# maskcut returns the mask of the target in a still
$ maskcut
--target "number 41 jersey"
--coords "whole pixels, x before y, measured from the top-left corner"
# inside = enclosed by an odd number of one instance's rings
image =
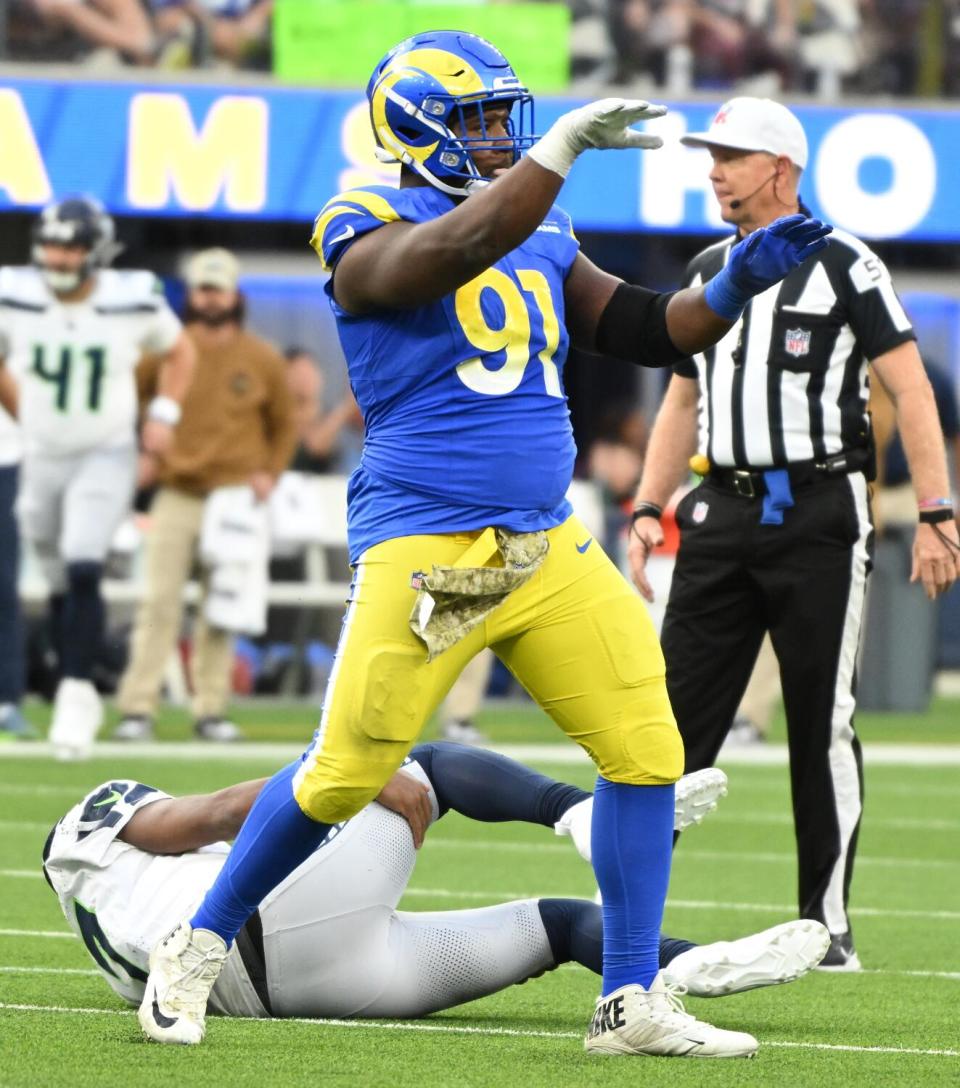
[[[159,281],[149,271],[98,270],[92,293],[82,302],[63,304],[47,287],[37,269],[30,267],[0,267],[0,354],[20,386],[20,422],[27,450],[52,455],[67,455],[92,448],[128,445],[134,442],[137,411],[135,369],[142,355],[168,352],[178,338],[182,326],[165,301]]]
[[[351,482],[348,504],[351,560],[382,540],[404,535],[466,531],[496,525],[522,532],[560,525],[571,512],[565,498],[576,454],[562,377],[569,342],[564,319],[564,282],[579,249],[567,215],[555,206],[527,240],[484,272],[437,301],[419,307],[352,315],[335,303],[331,281],[326,285],[349,370],[350,382],[366,423],[363,459]],[[325,268],[336,275],[336,264],[356,240],[394,221],[428,222],[456,208],[454,199],[429,187],[372,187],[343,192],[328,203],[317,218],[312,242]]]

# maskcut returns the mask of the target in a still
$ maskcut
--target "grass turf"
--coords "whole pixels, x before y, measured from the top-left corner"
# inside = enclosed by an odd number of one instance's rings
[[[857,945],[869,971],[859,975],[813,975],[795,984],[714,1001],[689,1001],[689,1010],[724,1026],[752,1031],[762,1042],[757,1061],[729,1063],[586,1059],[580,1041],[598,988],[595,976],[572,966],[487,999],[408,1025],[390,1027],[212,1020],[206,1044],[195,1049],[160,1048],[141,1041],[135,1021],[97,976],[80,942],[69,938],[0,934],[0,1083],[3,1088],[127,1084],[303,1086],[323,1084],[362,1086],[604,1085],[647,1084],[682,1085],[960,1085],[960,1057],[948,1055],[877,1052],[860,1048],[958,1051],[956,1008],[960,1005],[960,867],[956,847],[960,815],[955,769],[875,766],[868,770],[868,796],[853,898]],[[785,767],[733,767],[730,790],[718,813],[686,836],[677,851],[665,930],[700,941],[738,936],[792,916],[795,874]],[[128,760],[65,766],[32,759],[0,760],[0,931],[66,932],[66,924],[38,869],[39,852],[49,825],[95,783],[122,773],[178,793],[209,789],[274,769],[255,761],[193,761],[138,760],[133,749]],[[452,814],[431,830],[403,907],[416,910],[453,909],[529,895],[591,895],[592,877],[568,843],[539,828],[471,824]],[[529,713],[510,739],[544,739],[540,721]],[[589,785],[586,769],[544,766],[540,769]],[[304,713],[299,710],[274,727],[286,731]],[[489,729],[501,734],[510,724],[487,718]],[[11,1005],[39,1006],[45,1011],[11,1009]]]
[[[938,743],[960,743],[960,699],[940,696],[933,699],[927,712],[921,715],[897,712],[857,712],[857,728],[863,742]],[[306,742],[319,719],[319,709],[306,702],[275,704],[256,699],[237,701],[230,714],[241,727],[245,738],[253,741]],[[555,725],[525,697],[509,701],[494,701],[479,715],[478,724],[495,743],[553,743],[562,740]],[[191,717],[185,708],[166,708],[162,712],[156,726],[157,740],[183,740],[191,738]],[[50,718],[50,707],[33,699],[26,706],[27,717],[45,732]],[[776,742],[786,741],[785,720],[781,709],[772,722],[770,740]],[[101,736],[108,737],[119,716],[115,709],[110,709]],[[424,740],[436,737],[437,725],[435,721],[424,731]]]

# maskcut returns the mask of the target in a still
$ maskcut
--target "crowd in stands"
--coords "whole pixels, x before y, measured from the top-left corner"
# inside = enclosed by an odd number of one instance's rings
[[[571,10],[571,86],[622,85],[681,94],[690,91],[806,92],[829,98],[841,93],[927,96],[960,94],[960,0],[567,0]],[[268,70],[271,65],[271,22],[275,4],[302,0],[0,0],[0,43],[7,60],[71,61],[98,68],[117,64],[170,69],[213,66]]]

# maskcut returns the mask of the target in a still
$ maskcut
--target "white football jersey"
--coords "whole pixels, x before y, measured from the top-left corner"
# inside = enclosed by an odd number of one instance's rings
[[[100,784],[55,825],[44,865],[70,927],[81,939],[110,986],[124,999],[137,1005],[142,998],[150,951],[181,918],[190,917],[222,866],[230,847],[223,843],[184,855],[157,855],[146,853],[116,838],[138,809],[170,796],[136,781],[117,780]]]
[[[1,406],[0,408],[0,467],[15,465],[19,462],[21,444],[19,428],[15,422]]]
[[[154,855],[117,839],[136,811],[170,795],[134,780],[116,780],[100,784],[54,826],[44,852],[44,868],[70,927],[79,936],[108,984],[122,999],[137,1006],[143,998],[151,949],[182,920],[191,917],[224,864],[229,848],[225,842],[180,855]],[[371,907],[395,908],[406,887],[416,855],[411,834],[395,835],[397,822],[405,827],[404,819],[374,803],[354,819],[333,827],[322,848],[265,897],[260,909],[263,931],[269,941],[274,932],[309,932],[315,956],[324,962],[342,990],[355,973],[361,948],[344,948],[340,919],[365,916]],[[211,994],[211,1011],[246,1016],[267,1016],[235,943]],[[403,768],[429,787],[433,819],[439,817],[439,807],[430,782],[420,765],[408,759]],[[309,874],[319,867],[322,874],[319,892]],[[363,984],[375,987],[380,974],[371,971]],[[301,986],[315,987],[315,976],[300,980]],[[286,988],[298,990],[288,978]]]
[[[64,304],[49,290],[36,267],[4,267],[0,269],[0,353],[20,385],[20,422],[26,449],[51,454],[69,454],[94,447],[133,444],[138,411],[135,369],[142,355],[169,351],[180,335],[181,325],[165,300],[160,282],[150,271],[98,270],[92,294],[82,302]]]

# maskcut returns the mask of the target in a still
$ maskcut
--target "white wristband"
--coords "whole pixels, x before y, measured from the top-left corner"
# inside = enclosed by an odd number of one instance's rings
[[[583,148],[579,143],[571,139],[570,130],[569,115],[563,115],[525,154],[543,167],[566,178],[574,162]]]
[[[173,427],[179,423],[182,415],[181,405],[175,400],[168,396],[160,395],[153,398],[148,406],[147,417],[151,420],[169,425]]]

